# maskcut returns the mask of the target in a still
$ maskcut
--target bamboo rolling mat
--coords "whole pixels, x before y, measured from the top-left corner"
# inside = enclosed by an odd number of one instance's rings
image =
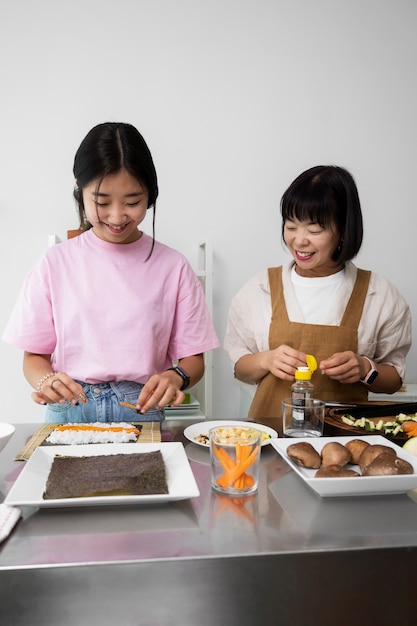
[[[46,423],[36,430],[36,431],[21,450],[15,457],[14,460],[18,460],[27,461],[33,452],[38,446],[43,444],[45,440],[51,432],[57,425],[55,424]],[[143,422],[145,423],[132,422],[133,425],[141,431],[136,443],[157,443],[161,441],[160,422]]]

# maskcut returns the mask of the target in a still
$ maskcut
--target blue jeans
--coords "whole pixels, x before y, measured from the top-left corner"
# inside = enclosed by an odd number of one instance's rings
[[[48,405],[45,418],[46,423],[80,423],[103,422],[131,422],[164,421],[164,410],[155,408],[151,409],[145,414],[136,413],[133,409],[119,405],[121,401],[135,405],[143,384],[127,381],[92,384],[77,381],[81,385],[88,400],[88,404],[79,403],[76,407],[68,402],[64,404],[56,403]]]

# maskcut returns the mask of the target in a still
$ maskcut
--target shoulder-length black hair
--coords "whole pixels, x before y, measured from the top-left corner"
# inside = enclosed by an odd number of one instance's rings
[[[74,192],[74,197],[77,203],[81,230],[88,230],[92,226],[86,218],[82,191],[84,187],[92,182],[97,181],[98,188],[105,177],[125,169],[145,187],[149,195],[148,208],[153,208],[153,237],[152,250],[155,238],[155,213],[158,190],[157,176],[151,153],[143,137],[133,125],[120,122],[107,122],[95,126],[88,133],[81,143],[75,155],[73,169],[76,185]]]
[[[333,261],[343,265],[356,256],[360,249],[363,238],[363,220],[359,196],[355,181],[350,173],[342,167],[321,165],[313,167],[305,171],[296,178],[284,193],[281,200],[282,232],[283,237],[285,221],[295,219],[319,224],[322,228],[335,227],[341,240],[333,255]]]

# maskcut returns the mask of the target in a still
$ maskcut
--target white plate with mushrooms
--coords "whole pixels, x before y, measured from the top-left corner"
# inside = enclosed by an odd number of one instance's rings
[[[391,441],[379,435],[356,437],[285,438],[271,440],[271,444],[309,487],[322,497],[355,496],[401,494],[417,488],[417,456],[412,455]],[[346,462],[346,456],[341,462],[341,470],[334,469],[334,474],[321,477],[316,476],[318,471],[323,469],[323,458],[327,467],[331,465],[338,465],[337,452],[342,452],[340,446],[352,450],[351,454],[356,454],[350,442],[364,442],[372,446],[382,446],[393,450],[379,450],[385,455],[378,461],[378,454],[370,455],[369,451],[354,464],[351,457],[350,461]],[[295,460],[294,450],[299,451],[306,447],[308,453],[312,452],[305,446],[287,449],[295,444],[309,444],[317,455],[312,454]],[[371,475],[366,474],[388,471],[405,471],[410,473]],[[331,454],[327,459],[325,445]],[[314,466],[307,468],[303,463]],[[365,464],[364,457],[369,457]],[[334,443],[338,445],[326,446]],[[369,455],[374,457],[370,461]]]

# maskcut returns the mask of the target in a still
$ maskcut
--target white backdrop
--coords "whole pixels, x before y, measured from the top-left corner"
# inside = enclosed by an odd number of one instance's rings
[[[0,119],[0,211],[2,228],[0,328],[5,326],[25,274],[46,247],[49,233],[65,236],[66,230],[78,226],[72,196],[72,159],[80,141],[93,125],[107,120],[127,121],[137,125],[151,148],[159,176],[160,196],[157,207],[157,239],[183,251],[195,267],[198,243],[211,238],[214,250],[214,323],[222,341],[230,300],[239,287],[261,268],[282,263],[287,257],[280,241],[279,199],[287,186],[303,169],[320,163],[346,166],[357,180],[364,212],[365,239],[357,264],[385,275],[400,288],[416,317],[415,260],[415,164],[417,93],[415,77],[417,42],[415,35],[417,4],[414,0],[121,0],[116,3],[105,0],[24,0],[0,5],[1,114]],[[2,421],[43,421],[43,409],[33,404],[21,368],[22,354],[2,342],[0,346]],[[214,417],[233,418],[239,410],[239,392],[227,355],[222,348],[214,352]],[[409,354],[406,381],[417,381],[417,355],[414,347]]]

